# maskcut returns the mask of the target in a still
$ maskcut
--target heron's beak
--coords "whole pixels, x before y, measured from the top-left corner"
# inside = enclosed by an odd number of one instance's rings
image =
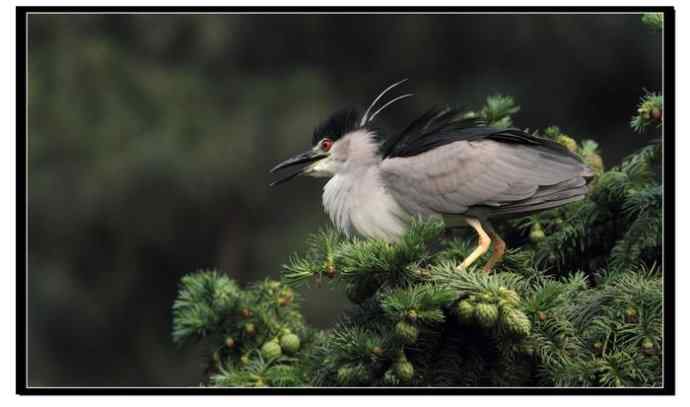
[[[308,163],[312,163],[321,159],[328,157],[328,154],[313,149],[288,159],[280,163],[271,169],[270,172],[274,173],[279,170],[301,164]],[[274,186],[288,181],[299,175],[304,174],[312,165],[306,165],[296,171],[291,173],[280,179],[271,183],[270,186]]]

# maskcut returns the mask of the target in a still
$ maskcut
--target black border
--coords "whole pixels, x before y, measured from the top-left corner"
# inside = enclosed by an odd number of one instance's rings
[[[16,107],[17,191],[16,202],[17,269],[16,340],[16,393],[20,395],[675,395],[676,378],[675,351],[675,242],[675,11],[673,7],[149,7],[16,7]],[[27,173],[26,160],[27,132],[26,55],[28,43],[26,17],[31,12],[88,12],[117,13],[144,12],[157,13],[178,12],[185,13],[235,12],[274,13],[290,12],[295,13],[423,13],[486,12],[545,13],[664,12],[664,135],[663,139],[664,157],[664,304],[664,388],[544,388],[540,387],[520,388],[383,388],[248,388],[154,387],[94,387],[88,388],[66,387],[29,387],[25,381],[27,372],[26,345],[27,322],[26,318],[27,230],[28,209],[27,202]]]

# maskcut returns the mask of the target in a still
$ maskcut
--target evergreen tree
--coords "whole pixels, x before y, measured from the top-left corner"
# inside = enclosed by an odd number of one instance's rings
[[[472,232],[447,231],[439,222],[415,223],[399,243],[391,244],[378,240],[346,239],[331,229],[312,235],[304,253],[294,256],[284,268],[281,282],[265,281],[243,290],[221,273],[206,271],[184,276],[174,308],[174,340],[181,344],[193,339],[206,340],[209,350],[208,385],[222,386],[661,386],[663,345],[662,222],[661,143],[650,144],[607,170],[593,140],[578,142],[554,125],[540,132],[577,153],[595,172],[590,194],[583,201],[499,225],[511,248],[490,275],[481,271],[486,256],[464,272],[455,268],[477,243]],[[305,326],[292,288],[315,281],[344,286],[353,306],[332,329],[317,332]],[[519,110],[511,97],[493,96],[479,112],[467,112],[494,126],[511,127],[511,115]],[[659,94],[647,93],[630,125],[637,133],[662,124],[663,100]]]

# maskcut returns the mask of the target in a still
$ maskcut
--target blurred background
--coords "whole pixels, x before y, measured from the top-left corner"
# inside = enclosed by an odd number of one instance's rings
[[[535,129],[554,124],[576,139],[591,138],[600,143],[606,166],[614,165],[653,136],[634,135],[628,125],[644,88],[654,91],[661,87],[661,37],[642,24],[639,14],[620,15],[30,15],[29,20],[29,121],[28,158],[29,220],[28,373],[30,386],[182,386],[199,384],[203,369],[199,348],[178,349],[171,343],[171,309],[180,276],[202,268],[218,268],[245,284],[267,277],[278,278],[282,263],[303,247],[305,236],[330,223],[320,207],[323,180],[299,179],[277,188],[269,189],[271,165],[309,146],[312,129],[333,110],[353,104],[366,105],[382,88],[399,79],[411,78],[405,88],[417,96],[387,111],[380,120],[398,130],[433,104],[448,103],[469,108],[479,108],[490,93],[513,95],[522,109],[513,120],[518,127]],[[301,290],[307,323],[323,329],[333,325],[346,303],[343,294],[324,287]]]

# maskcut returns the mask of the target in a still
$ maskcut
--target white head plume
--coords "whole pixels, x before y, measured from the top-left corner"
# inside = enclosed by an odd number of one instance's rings
[[[381,111],[395,102],[404,99],[408,97],[413,96],[413,94],[405,94],[397,97],[387,103],[382,107],[375,112],[370,116],[371,111],[379,100],[389,91],[394,88],[407,81],[409,79],[404,79],[391,85],[382,91],[374,100],[367,109],[362,118],[359,126],[364,126],[368,122],[372,121]]]

